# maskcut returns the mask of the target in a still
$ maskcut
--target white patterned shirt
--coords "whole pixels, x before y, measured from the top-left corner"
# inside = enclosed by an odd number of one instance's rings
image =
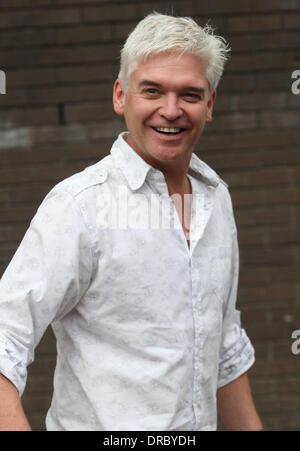
[[[57,184],[44,199],[0,282],[0,372],[12,381],[22,396],[26,382],[27,366],[33,361],[35,349],[48,325],[52,325],[57,341],[57,362],[54,378],[54,394],[46,420],[47,430],[199,431],[217,429],[216,391],[248,370],[254,361],[254,350],[240,322],[240,317],[235,305],[238,281],[238,252],[237,237],[230,196],[226,185],[213,170],[193,153],[188,174],[193,192],[189,246],[162,172],[151,167],[128,145],[122,133],[115,142],[109,155],[97,163]]]

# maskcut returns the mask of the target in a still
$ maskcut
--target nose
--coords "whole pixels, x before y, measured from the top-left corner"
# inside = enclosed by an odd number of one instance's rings
[[[183,113],[178,102],[178,99],[176,95],[171,93],[166,95],[165,95],[162,100],[163,103],[159,111],[160,115],[169,121],[174,121],[182,116]]]

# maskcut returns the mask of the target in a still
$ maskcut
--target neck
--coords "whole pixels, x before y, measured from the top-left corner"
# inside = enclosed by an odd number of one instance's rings
[[[166,162],[159,161],[148,155],[142,152],[136,144],[132,137],[130,133],[128,133],[125,138],[128,145],[142,158],[149,164],[153,167],[160,170],[164,175],[169,191],[169,195],[176,193],[183,195],[186,194],[191,194],[191,188],[187,174],[189,167],[190,160],[191,154],[188,158],[186,155],[180,157],[174,161],[170,161]]]
[[[173,194],[177,193],[181,195],[187,194],[191,194],[191,189],[189,180],[187,176],[188,171],[189,167],[189,161],[184,161],[180,162],[178,161],[171,163],[165,164],[160,162],[157,164],[152,164],[152,166],[161,171],[164,175],[170,196]]]
[[[185,194],[191,194],[191,189],[190,182],[187,176],[187,172],[181,173],[178,175],[174,177],[174,176],[164,172],[165,179],[168,187],[169,195],[171,196],[174,194],[179,194],[182,196]]]

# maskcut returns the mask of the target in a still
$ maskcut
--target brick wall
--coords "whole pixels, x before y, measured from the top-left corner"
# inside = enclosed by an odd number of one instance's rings
[[[115,136],[124,128],[122,120],[114,115],[111,103],[112,84],[118,72],[119,51],[123,41],[136,22],[153,9],[162,12],[175,12],[180,15],[191,15],[203,25],[209,18],[219,33],[228,39],[232,48],[232,56],[218,91],[214,120],[207,128],[197,150],[201,158],[214,167],[230,186],[238,224],[241,258],[241,270],[238,307],[242,312],[243,322],[256,348],[257,362],[249,374],[256,403],[267,429],[300,429],[300,386],[299,381],[300,357],[291,353],[291,332],[300,328],[300,150],[299,107],[300,97],[291,93],[292,72],[300,68],[300,0],[212,0],[205,2],[194,0],[176,1],[34,0],[0,0],[0,68],[6,72],[6,95],[0,95],[0,274],[5,269],[41,200],[55,183],[106,155]],[[51,397],[53,368],[55,363],[55,345],[50,328],[36,351],[36,360],[29,368],[28,386],[23,397],[24,406],[34,430],[44,429],[44,417]]]

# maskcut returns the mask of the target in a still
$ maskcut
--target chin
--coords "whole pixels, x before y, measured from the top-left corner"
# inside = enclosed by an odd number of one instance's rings
[[[171,147],[165,147],[167,148],[163,148],[158,152],[156,152],[158,158],[159,157],[161,159],[166,161],[172,159],[170,160],[174,160],[178,158],[182,158],[186,152],[182,149],[175,149]]]

